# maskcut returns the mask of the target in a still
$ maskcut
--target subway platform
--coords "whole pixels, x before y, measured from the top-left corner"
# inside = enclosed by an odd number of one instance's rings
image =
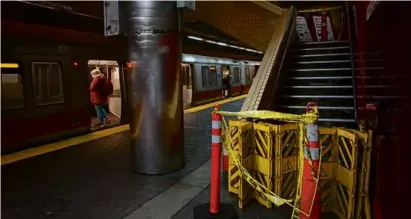
[[[210,147],[211,143],[211,117],[212,105],[185,110],[185,151],[186,163],[183,169],[172,174],[154,176],[137,174],[130,171],[130,152],[128,132],[124,131],[91,141],[42,154],[24,159],[18,158],[25,156],[23,151],[15,158],[6,157],[2,157],[2,219],[23,218],[89,218],[110,219],[157,218],[161,219],[174,218],[193,218],[192,209],[196,204],[208,201]],[[244,98],[240,97],[225,101],[221,108],[228,111],[238,111],[241,107]],[[263,218],[256,215],[262,215],[263,207],[250,205],[239,218]],[[231,197],[226,190],[227,186],[222,185],[222,201],[231,202],[236,206],[235,197]]]

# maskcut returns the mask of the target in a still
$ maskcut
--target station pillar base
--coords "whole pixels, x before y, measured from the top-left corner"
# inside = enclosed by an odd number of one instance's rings
[[[228,204],[221,203],[220,205],[220,209],[218,214],[211,214],[209,211],[210,204],[208,203],[194,207],[193,211],[194,215],[194,219],[237,219],[238,215],[235,208],[232,205]]]

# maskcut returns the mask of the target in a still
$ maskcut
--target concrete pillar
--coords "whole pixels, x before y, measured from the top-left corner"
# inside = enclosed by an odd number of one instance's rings
[[[182,96],[180,79],[181,45],[179,14],[175,1],[126,1],[127,33],[129,46],[128,55],[130,66],[126,76],[129,100],[128,104],[131,117],[130,123],[131,137],[132,169],[136,172],[147,174],[161,174],[170,173],[181,169],[184,165],[184,145]]]

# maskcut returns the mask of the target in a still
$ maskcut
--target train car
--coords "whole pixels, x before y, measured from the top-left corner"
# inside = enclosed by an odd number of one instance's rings
[[[126,123],[129,119],[125,106],[127,100],[124,74],[127,70],[126,38],[107,38],[99,34],[13,20],[9,19],[1,19],[2,31],[1,90],[2,106],[1,153],[5,154],[26,148],[90,132],[95,130],[92,124],[95,119],[93,107],[90,101],[89,86],[90,80],[89,71],[98,67],[111,78],[114,86],[114,92],[110,99],[108,110],[119,120],[116,124]],[[182,72],[184,83],[183,89],[186,108],[221,98],[221,71],[224,67],[228,67],[233,77],[233,94],[237,95],[246,92],[251,83],[253,73],[258,63],[195,55],[183,54]]]
[[[2,153],[12,152],[27,147],[89,132],[93,130],[93,124],[94,112],[90,101],[88,88],[90,83],[89,70],[98,67],[108,73],[115,69],[120,72],[116,78],[112,76],[115,88],[109,103],[109,111],[120,119],[124,113],[124,107],[120,107],[127,102],[122,96],[125,92],[125,84],[123,76],[125,63],[121,61],[121,55],[109,52],[109,47],[101,48],[101,47],[46,43],[44,42],[15,40],[2,47],[2,62],[1,66],[2,84]],[[258,62],[236,60],[188,54],[183,54],[181,68],[182,72],[184,108],[187,108],[222,98],[222,72],[224,68],[228,68],[233,77],[232,94],[237,95],[247,93],[253,79]],[[107,70],[102,69],[107,66]]]
[[[184,108],[202,104],[223,98],[224,98],[224,94],[222,92],[222,75],[224,70],[228,70],[233,79],[232,82],[231,91],[233,96],[239,95],[247,93],[252,83],[254,77],[256,73],[256,69],[260,64],[259,62],[228,59],[227,58],[209,57],[191,54],[182,54],[182,60],[181,73],[183,80],[183,92]]]
[[[1,131],[2,137],[2,153],[11,152],[25,147],[85,133],[90,131],[93,114],[89,91],[89,84],[90,80],[88,72],[89,60],[112,60],[122,64],[121,54],[115,53],[116,49],[109,46],[87,45],[46,41],[30,39],[10,39],[6,41],[2,39],[2,60],[1,66],[2,88],[1,96],[2,100],[2,127]]]
[[[2,154],[8,153],[28,147],[89,132],[91,128],[93,113],[90,101],[89,86],[88,61],[93,60],[113,60],[119,63],[125,63],[124,52],[125,37],[106,38],[102,33],[103,20],[96,17],[53,8],[49,5],[38,4],[31,2],[17,1],[2,3],[1,36],[2,56],[1,65],[2,89],[1,93],[2,99],[2,126],[1,133],[2,141],[1,150]]]

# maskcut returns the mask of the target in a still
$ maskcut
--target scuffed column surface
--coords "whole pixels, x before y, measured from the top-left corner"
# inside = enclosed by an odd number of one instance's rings
[[[184,165],[184,145],[182,95],[179,72],[181,59],[181,43],[179,29],[178,12],[175,1],[160,2],[156,1],[131,1],[124,2],[128,23],[128,38],[129,46],[128,53],[129,61],[135,65],[129,68],[126,76],[129,99],[128,105],[131,116],[130,124],[131,136],[132,169],[137,172],[147,174],[161,174],[170,173],[181,169]]]

